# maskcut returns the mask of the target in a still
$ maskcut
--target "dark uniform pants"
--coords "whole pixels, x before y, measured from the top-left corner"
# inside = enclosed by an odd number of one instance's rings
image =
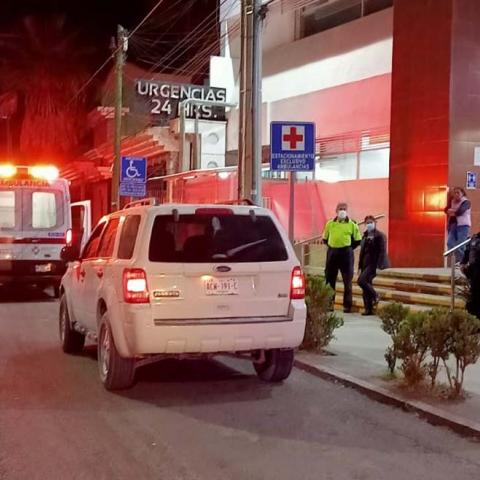
[[[367,312],[372,312],[374,305],[377,300],[377,294],[373,286],[373,280],[376,275],[376,268],[370,265],[363,269],[358,279],[358,284],[361,288],[363,293],[363,300],[366,313]]]
[[[325,271],[326,281],[332,288],[335,291],[338,273],[340,270],[343,279],[344,287],[343,306],[345,310],[350,310],[352,306],[352,284],[354,269],[354,257],[352,247],[336,248],[328,247]]]

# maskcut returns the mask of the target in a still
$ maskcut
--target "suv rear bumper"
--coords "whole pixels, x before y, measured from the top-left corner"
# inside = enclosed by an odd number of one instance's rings
[[[242,352],[265,349],[286,348],[294,348],[300,345],[304,337],[305,327],[306,310],[304,304],[290,310],[289,317],[266,317],[215,319],[198,319],[172,320],[166,319],[146,320],[145,311],[140,312],[133,309],[126,314],[124,325],[124,333],[129,356],[135,356],[151,354],[221,353],[234,352]]]

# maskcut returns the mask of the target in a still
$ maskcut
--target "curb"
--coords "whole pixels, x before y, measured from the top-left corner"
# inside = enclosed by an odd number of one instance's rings
[[[310,374],[329,381],[337,382],[354,389],[374,400],[386,404],[400,408],[408,412],[413,412],[424,418],[431,424],[436,425],[445,426],[458,433],[464,436],[480,438],[480,424],[455,415],[420,401],[412,400],[407,400],[386,389],[331,368],[324,366],[314,366],[301,360],[295,359],[295,367]]]

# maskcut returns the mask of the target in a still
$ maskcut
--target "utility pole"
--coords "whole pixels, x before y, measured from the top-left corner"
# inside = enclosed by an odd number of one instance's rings
[[[262,148],[262,28],[266,10],[262,5],[260,0],[241,0],[241,49],[240,78],[240,107],[239,130],[238,200],[246,198],[251,200],[258,205],[262,204],[261,182]]]
[[[115,75],[116,79],[115,98],[115,106],[114,115],[115,119],[114,142],[114,157],[112,173],[111,196],[111,212],[120,209],[119,185],[120,175],[121,153],[122,125],[123,93],[123,72],[125,61],[125,55],[128,48],[128,40],[125,29],[120,25],[118,25],[117,32],[117,38],[115,54]]]

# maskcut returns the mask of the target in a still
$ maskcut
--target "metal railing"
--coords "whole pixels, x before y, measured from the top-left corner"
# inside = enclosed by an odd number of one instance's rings
[[[455,268],[456,266],[455,258],[454,253],[463,247],[467,245],[471,242],[471,238],[468,239],[448,250],[443,253],[443,258],[450,258],[451,274],[450,282],[451,292],[451,310],[454,310],[455,306],[456,280]]]
[[[318,246],[322,245],[323,235],[318,235],[301,241],[295,242],[294,247],[300,260],[302,267],[304,267],[308,264],[307,260],[311,255],[311,251],[306,250],[313,246]],[[385,218],[386,214],[378,214],[374,216],[375,220],[377,221],[383,218]],[[365,221],[362,221],[357,224],[360,226],[365,224]]]

